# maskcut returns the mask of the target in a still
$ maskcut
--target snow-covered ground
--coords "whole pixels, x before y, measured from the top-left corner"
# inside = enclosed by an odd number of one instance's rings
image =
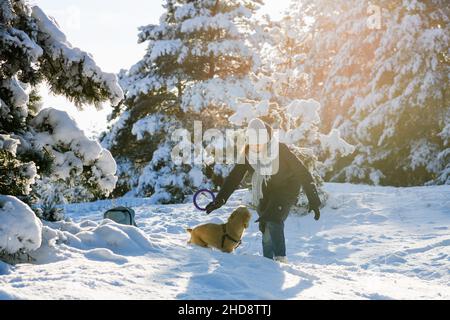
[[[439,186],[408,188],[376,187],[346,184],[325,184],[331,196],[319,222],[314,221],[312,216],[291,215],[286,222],[286,234],[290,264],[279,264],[261,257],[261,236],[255,223],[245,234],[243,243],[233,255],[186,245],[187,237],[185,227],[207,222],[224,220],[246,195],[245,190],[239,191],[228,201],[226,206],[208,216],[194,208],[193,204],[171,205],[149,205],[146,199],[118,199],[113,205],[126,204],[136,209],[138,229],[102,221],[102,213],[113,204],[109,201],[69,205],[66,209],[73,222],[46,223],[44,227],[43,246],[31,255],[37,260],[33,263],[10,266],[0,262],[0,298],[53,299],[287,299],[415,299],[423,298],[450,299],[450,186]]]

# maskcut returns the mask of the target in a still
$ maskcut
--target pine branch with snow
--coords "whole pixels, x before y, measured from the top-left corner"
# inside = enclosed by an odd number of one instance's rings
[[[46,15],[39,7],[30,5],[24,0],[0,0],[0,170],[1,174],[0,183],[1,205],[0,251],[5,251],[9,254],[14,254],[18,251],[35,249],[39,244],[35,235],[29,241],[30,245],[17,243],[13,248],[2,240],[17,237],[19,242],[28,241],[32,228],[34,233],[40,232],[30,217],[32,210],[20,200],[38,205],[49,200],[81,200],[75,194],[83,194],[84,199],[92,199],[108,195],[115,185],[115,163],[109,152],[101,147],[98,142],[89,140],[66,113],[52,109],[44,109],[37,94],[38,84],[48,82],[53,93],[63,95],[80,106],[87,103],[98,105],[106,100],[116,104],[123,99],[123,94],[115,75],[103,72],[94,62],[90,55],[71,45],[54,20]],[[50,197],[43,194],[43,189],[57,191],[58,197]]]
[[[170,140],[173,129],[167,131],[162,122],[178,129],[182,128],[192,130],[194,120],[202,121],[205,130],[212,127],[223,128],[229,124],[227,118],[238,104],[237,98],[259,97],[249,74],[256,69],[259,59],[257,52],[252,45],[253,23],[252,16],[260,2],[251,0],[201,1],[169,1],[164,2],[165,13],[161,16],[159,24],[143,26],[139,29],[138,42],[147,44],[147,49],[143,58],[129,69],[120,73],[120,82],[125,91],[127,107],[120,112],[126,115],[126,120],[117,112],[119,119],[104,136],[104,145],[112,145],[112,151],[124,171],[120,173],[119,185],[126,187],[132,194],[147,195],[162,202],[181,201],[194,190],[202,186],[211,186],[206,182],[222,170],[207,166],[200,168],[194,165],[176,166],[171,162],[169,149],[175,144]],[[161,131],[152,130],[152,126],[159,127]],[[131,178],[130,172],[137,173]]]
[[[331,180],[396,185],[418,185],[426,183],[448,183],[448,142],[445,137],[449,111],[447,86],[449,70],[448,54],[449,32],[449,14],[445,1],[356,1],[336,2],[324,0],[320,1],[303,1],[294,4],[295,10],[290,10],[296,19],[305,23],[309,20],[309,26],[298,34],[309,39],[298,47],[305,58],[299,67],[310,76],[310,95],[323,105],[323,121],[326,129],[339,129],[342,136],[357,147],[353,156],[335,162],[335,170],[326,177]],[[368,9],[374,6],[380,9],[374,22]]]

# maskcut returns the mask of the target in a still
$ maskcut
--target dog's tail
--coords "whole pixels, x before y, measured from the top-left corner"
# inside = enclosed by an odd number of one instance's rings
[[[191,244],[192,237],[192,233],[193,229],[191,228],[186,228],[186,231],[190,234],[191,234],[190,238],[187,243],[190,244]]]

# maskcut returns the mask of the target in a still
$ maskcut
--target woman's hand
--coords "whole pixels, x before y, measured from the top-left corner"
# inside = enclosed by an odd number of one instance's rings
[[[218,201],[217,199],[209,203],[206,207],[206,213],[209,214],[213,211],[221,207],[224,203],[223,201]]]

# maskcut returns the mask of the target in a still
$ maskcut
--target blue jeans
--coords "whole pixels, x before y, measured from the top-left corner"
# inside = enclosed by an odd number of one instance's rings
[[[284,222],[276,222],[266,221],[262,239],[263,253],[264,257],[271,259],[275,257],[282,256],[286,256],[286,251],[284,231]]]

